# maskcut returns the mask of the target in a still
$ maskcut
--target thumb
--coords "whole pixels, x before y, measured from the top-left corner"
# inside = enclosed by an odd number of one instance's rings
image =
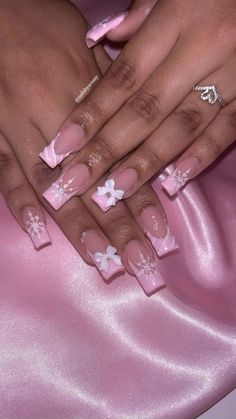
[[[134,0],[129,10],[125,12],[109,17],[105,19],[89,30],[86,36],[86,42],[88,47],[90,48],[97,44],[98,42],[106,36],[110,40],[119,42],[120,41],[128,40],[139,28],[147,17],[158,0]]]
[[[157,2],[157,0],[134,0],[131,5],[126,17],[120,25],[108,32],[107,37],[109,40],[116,41],[124,41],[130,39],[133,34],[138,30],[149,14]]]

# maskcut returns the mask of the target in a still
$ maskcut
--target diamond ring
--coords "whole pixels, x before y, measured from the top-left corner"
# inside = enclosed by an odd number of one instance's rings
[[[216,86],[212,85],[202,86],[198,85],[193,88],[194,91],[201,91],[200,99],[204,101],[208,101],[209,104],[213,105],[218,102],[219,102],[222,107],[226,106],[225,105],[225,103],[223,99],[219,94],[217,90]]]

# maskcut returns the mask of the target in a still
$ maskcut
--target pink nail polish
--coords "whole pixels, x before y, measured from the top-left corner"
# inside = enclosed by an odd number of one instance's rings
[[[137,278],[140,284],[144,290],[147,295],[149,295],[153,293],[166,284],[161,274],[158,270],[157,263],[150,249],[148,250],[139,240],[133,240],[127,244],[125,248],[125,254],[128,260],[130,266]]]
[[[111,207],[116,205],[118,201],[123,199],[127,197],[132,191],[132,190],[137,183],[138,179],[138,175],[135,169],[123,169],[117,172],[114,177],[107,180],[103,186],[98,186],[96,192],[90,197],[100,208],[104,212],[108,211]]]
[[[97,268],[105,280],[109,280],[120,273],[124,272],[124,267],[122,264],[121,259],[117,254],[117,249],[114,247],[104,238],[97,232],[93,230],[84,232],[82,236],[82,240],[87,251]]]
[[[55,210],[59,209],[74,196],[80,194],[84,192],[89,179],[89,171],[86,165],[82,163],[77,163],[70,167],[65,170],[62,174],[43,194],[43,196],[50,204]]]
[[[171,233],[169,227],[166,222],[162,214],[158,209],[153,206],[149,206],[142,211],[141,216],[141,223],[158,256],[160,257],[165,255],[179,248],[174,236]]]
[[[117,27],[123,22],[126,17],[128,13],[129,12],[125,12],[123,13],[117,14],[113,16],[110,16],[99,23],[88,31],[86,37],[86,41],[88,48],[90,48],[97,44],[101,39],[105,37],[106,34]]]
[[[29,235],[32,241],[35,248],[35,249],[39,249],[49,244],[51,244],[51,239],[45,225],[44,221],[43,221],[41,216],[36,208],[32,207],[28,207],[23,209],[22,214],[22,219],[25,229]]]
[[[47,145],[44,149],[39,155],[43,161],[47,163],[49,167],[54,168],[58,165],[67,157],[72,153],[80,150],[84,146],[85,142],[85,133],[83,129],[79,124],[72,123],[61,130],[48,146]]]
[[[162,183],[163,188],[167,191],[170,196],[172,196],[180,189],[185,186],[186,183],[197,174],[197,171],[199,167],[199,161],[197,157],[190,157],[180,162],[180,163],[175,169]]]

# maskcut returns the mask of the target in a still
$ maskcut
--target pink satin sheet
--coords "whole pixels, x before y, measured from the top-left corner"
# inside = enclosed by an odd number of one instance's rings
[[[180,251],[161,260],[160,268],[167,281],[167,287],[151,297],[146,297],[135,278],[125,275],[107,285],[94,268],[88,267],[52,220],[48,216],[48,224],[54,245],[36,253],[27,235],[23,233],[0,197],[0,319],[1,323],[0,388],[0,418],[5,419],[193,419],[236,386],[236,148],[234,147],[221,161],[185,189],[177,199],[170,199],[160,188],[159,179],[154,182],[154,186],[167,212],[170,225],[179,243]]]

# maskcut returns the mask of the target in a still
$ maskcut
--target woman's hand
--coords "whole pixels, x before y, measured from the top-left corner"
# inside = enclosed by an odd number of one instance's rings
[[[132,37],[116,60],[109,69],[102,80],[69,117],[61,127],[55,146],[55,153],[65,152],[70,153],[71,149],[64,144],[67,133],[73,131],[77,150],[82,149],[67,167],[66,175],[69,180],[72,169],[74,175],[79,181],[71,195],[78,192],[77,185],[83,192],[89,188],[110,168],[118,161],[132,151],[128,159],[109,175],[108,183],[102,184],[92,198],[105,212],[119,200],[130,197],[149,179],[172,160],[177,159],[172,173],[162,184],[171,195],[207,167],[234,141],[236,134],[236,91],[235,80],[236,58],[235,54],[236,40],[236,0],[159,0],[137,33]],[[44,195],[53,206],[49,189]],[[115,198],[112,202],[109,198],[112,193]],[[124,19],[119,28],[126,23]],[[192,89],[198,85],[197,91]],[[42,152],[42,158],[47,159]],[[66,201],[71,197],[67,195]]]
[[[1,190],[10,208],[25,231],[29,233],[37,249],[51,242],[46,228],[44,216],[38,198],[45,206],[58,224],[86,261],[96,266],[107,281],[126,269],[137,277],[146,292],[151,293],[164,284],[162,276],[158,271],[158,261],[145,234],[151,239],[157,253],[161,256],[177,248],[177,245],[167,226],[165,214],[150,186],[146,185],[126,205],[120,201],[113,214],[102,214],[90,200],[91,190],[80,199],[75,197],[59,211],[54,211],[41,197],[43,190],[60,175],[61,171],[59,167],[53,171],[39,158],[38,154],[55,134],[57,128],[74,107],[74,99],[95,75],[100,73],[93,52],[86,50],[85,41],[86,25],[77,10],[67,1],[12,0],[12,2],[0,2],[1,29],[0,34],[1,68],[0,72],[1,104],[0,127],[0,182]],[[100,48],[94,51],[102,69],[106,68],[109,63]],[[59,200],[64,198],[64,189],[54,184],[55,197]]]

